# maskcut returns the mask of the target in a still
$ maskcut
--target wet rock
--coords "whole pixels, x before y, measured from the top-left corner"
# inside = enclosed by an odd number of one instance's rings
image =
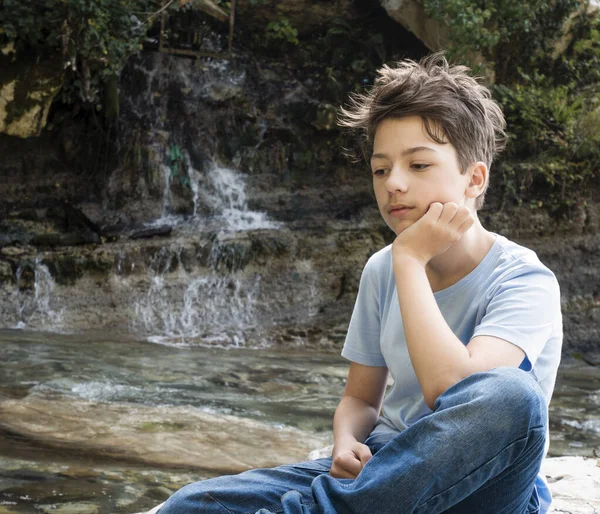
[[[54,234],[40,234],[33,237],[29,240],[29,244],[36,246],[48,247],[69,246],[88,244],[95,244],[100,243],[100,238],[97,234],[90,232],[84,232],[82,233]]]
[[[163,486],[159,486],[157,487],[153,487],[146,490],[146,496],[160,501],[164,501],[172,495],[173,491]]]
[[[89,467],[71,466],[63,463],[50,461],[39,449],[35,447],[27,460],[9,458],[0,456],[0,468],[2,472],[0,483],[0,514],[18,514],[28,508],[27,502],[33,502],[34,498],[27,494],[28,485],[38,481],[40,488],[35,495],[45,498],[43,504],[38,503],[40,511],[44,508],[53,513],[59,508],[71,509],[77,504],[82,510],[76,513],[84,512],[92,505],[97,506],[97,513],[102,514],[147,510],[162,500],[148,497],[145,492],[148,488],[146,484],[151,478],[153,487],[164,487],[173,492],[190,483],[207,477],[196,473],[185,473],[180,470],[156,469],[149,467],[137,467],[123,466],[121,462],[109,463],[101,460],[95,464],[91,463]],[[4,494],[6,489],[20,482],[23,484],[18,493],[29,500],[18,500],[20,506],[18,512],[12,509],[12,505],[17,505],[17,496]],[[64,481],[66,476],[72,483],[72,489],[78,491],[65,497],[60,495],[65,491],[55,485]],[[20,449],[26,443],[20,442]],[[53,460],[58,454],[53,454]],[[62,460],[63,455],[56,460]]]
[[[44,514],[98,514],[99,510],[98,506],[91,503],[79,502],[81,503],[72,503],[61,505],[48,507],[43,510]]]
[[[149,511],[145,512],[141,512],[137,514],[157,514],[159,510],[162,506],[163,504],[161,503],[153,508]]]
[[[1,254],[8,257],[17,257],[25,255],[31,251],[27,248],[20,247],[14,246],[8,246],[1,249],[0,250],[0,254]]]
[[[146,239],[156,237],[161,237],[170,235],[173,229],[173,227],[166,225],[158,227],[147,229],[142,230],[134,232],[130,237],[130,239]]]
[[[212,102],[219,103],[227,101],[233,99],[242,95],[244,90],[238,85],[231,84],[227,83],[222,84],[215,84],[207,90],[206,95],[207,99]]]
[[[54,448],[76,448],[83,453],[144,463],[150,466],[168,466],[207,470],[219,473],[235,473],[257,467],[269,467],[302,459],[310,450],[329,437],[321,435],[309,435],[294,428],[282,428],[235,416],[211,414],[196,410],[184,408],[130,406],[126,404],[103,404],[83,401],[53,400],[31,396],[21,401],[7,401],[0,403],[2,415],[1,427],[14,433]],[[178,430],[172,431],[169,420],[177,420]],[[266,448],[265,441],[270,441]]]
[[[60,475],[71,478],[78,479],[91,479],[99,477],[101,475],[98,471],[91,468],[85,467],[70,467],[66,470],[61,472]]]
[[[102,494],[103,489],[103,485],[99,483],[89,484],[83,492],[80,486],[77,482],[62,479],[58,479],[48,478],[44,481],[28,482],[17,486],[5,488],[0,492],[2,499],[18,498],[25,502],[49,504],[54,504],[59,497],[61,502],[82,501],[90,501]]]
[[[4,261],[0,261],[0,283],[11,281],[12,281],[14,277],[14,273],[13,272],[12,267],[9,263]]]
[[[0,505],[0,514],[21,514],[15,510],[12,510],[5,506]]]
[[[101,233],[98,225],[91,220],[81,209],[67,202],[63,202],[55,205],[47,209],[46,216],[49,219],[54,220],[58,227],[65,232],[91,232],[97,234]]]

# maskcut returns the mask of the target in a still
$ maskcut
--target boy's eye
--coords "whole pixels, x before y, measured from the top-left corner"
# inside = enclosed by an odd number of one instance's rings
[[[384,169],[375,169],[377,170],[373,170],[372,173],[375,176],[382,176],[385,174],[386,170]]]
[[[429,167],[431,165],[424,163],[413,163],[412,165],[411,163],[411,168],[416,170],[418,171],[422,171]]]

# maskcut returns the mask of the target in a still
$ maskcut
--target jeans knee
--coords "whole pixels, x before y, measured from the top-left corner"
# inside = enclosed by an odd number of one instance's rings
[[[498,367],[486,372],[481,372],[473,374],[456,384],[439,397],[436,402],[436,410],[442,410],[462,405],[461,416],[469,418],[484,430],[496,433],[506,431],[510,433],[526,433],[536,427],[547,427],[547,406],[545,397],[539,385],[532,374],[514,367]]]
[[[547,424],[547,405],[545,397],[539,385],[531,373],[512,367],[499,367],[491,370],[486,374],[485,385],[485,396],[491,407],[506,416],[510,416],[521,421],[528,420],[531,428]]]

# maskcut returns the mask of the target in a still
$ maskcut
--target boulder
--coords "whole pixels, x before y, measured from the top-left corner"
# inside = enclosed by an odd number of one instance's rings
[[[272,467],[287,462],[296,462],[305,458],[310,449],[325,444],[330,437],[321,435],[308,435],[303,431],[290,427],[282,427],[236,416],[212,413],[193,408],[160,406],[152,407],[130,404],[108,404],[78,400],[58,400],[32,395],[27,398],[0,402],[0,429],[52,448],[61,449],[76,449],[82,453],[137,463],[143,463],[150,467],[190,468],[220,474],[231,474],[257,467]]]

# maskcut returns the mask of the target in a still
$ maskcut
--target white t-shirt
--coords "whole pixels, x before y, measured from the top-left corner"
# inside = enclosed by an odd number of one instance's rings
[[[553,273],[540,262],[535,252],[498,235],[493,246],[475,269],[452,286],[433,294],[442,314],[453,333],[466,345],[476,335],[494,336],[509,341],[524,350],[526,357],[520,368],[532,373],[539,384],[548,404],[551,398],[561,354],[562,340],[562,322],[559,285]],[[384,401],[382,414],[371,434],[369,441],[383,443],[389,441],[393,436],[432,412],[427,406],[409,357],[395,284],[391,245],[372,255],[363,271],[358,294],[342,354],[347,359],[367,366],[387,366],[393,380]],[[548,487],[538,479],[538,493],[542,501],[550,492],[539,489]]]

